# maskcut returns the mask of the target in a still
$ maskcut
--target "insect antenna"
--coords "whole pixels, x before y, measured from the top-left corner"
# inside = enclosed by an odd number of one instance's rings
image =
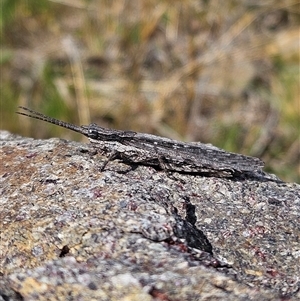
[[[16,112],[17,114],[29,117],[47,122],[53,124],[72,130],[80,133],[86,135],[85,130],[83,127],[79,126],[66,122],[62,121],[52,117],[47,116],[43,114],[30,109],[22,106],[17,107],[24,110],[30,113],[19,112],[19,111]]]

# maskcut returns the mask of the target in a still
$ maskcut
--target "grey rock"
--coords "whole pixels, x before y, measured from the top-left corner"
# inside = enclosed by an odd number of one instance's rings
[[[117,160],[109,162],[104,171],[99,171],[106,157],[94,153],[91,145],[55,139],[39,140],[24,138],[2,131],[0,135],[0,216],[1,238],[0,267],[0,300],[107,300],[178,300],[280,300],[284,297],[294,301],[300,298],[300,229],[299,225],[300,207],[300,185],[293,183],[284,183],[271,174],[260,177],[227,178],[207,177],[160,171],[144,166],[131,166]]]

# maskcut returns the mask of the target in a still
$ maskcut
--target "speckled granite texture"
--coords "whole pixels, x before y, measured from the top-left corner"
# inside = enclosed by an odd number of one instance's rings
[[[1,234],[0,269],[0,301],[15,300],[196,300],[300,300],[300,186],[296,184],[252,178],[229,179],[168,173],[144,166],[131,166],[119,161],[109,162],[105,170],[99,171],[106,157],[94,153],[91,145],[55,139],[37,140],[15,136],[3,131],[0,134],[0,225]]]

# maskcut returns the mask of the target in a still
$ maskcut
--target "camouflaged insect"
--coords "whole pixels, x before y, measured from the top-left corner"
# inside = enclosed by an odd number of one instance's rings
[[[128,163],[132,163],[153,166],[168,171],[174,171],[184,173],[204,174],[228,177],[245,172],[261,172],[264,164],[259,158],[228,152],[208,144],[198,143],[186,143],[154,135],[130,131],[117,130],[101,127],[93,123],[86,126],[77,126],[42,114],[25,107],[18,107],[29,113],[17,112],[19,114],[51,123],[71,130],[82,134],[88,137],[93,146],[101,153],[108,155],[108,159],[102,167],[102,171],[109,161],[115,159],[121,159]]]

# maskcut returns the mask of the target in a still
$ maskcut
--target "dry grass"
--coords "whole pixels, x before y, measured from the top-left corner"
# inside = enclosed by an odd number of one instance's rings
[[[1,59],[1,127],[15,132],[38,137],[57,135],[73,139],[72,133],[53,128],[52,133],[46,125],[14,115],[17,105],[28,106],[53,116],[79,124],[86,124],[92,121],[110,127],[147,132],[182,140],[209,142],[228,150],[258,156],[267,162],[267,169],[290,181],[300,181],[299,147],[300,112],[299,103],[299,2],[291,0],[249,1],[192,0],[178,1],[125,1],[75,0],[29,1],[4,0],[2,4]]]

